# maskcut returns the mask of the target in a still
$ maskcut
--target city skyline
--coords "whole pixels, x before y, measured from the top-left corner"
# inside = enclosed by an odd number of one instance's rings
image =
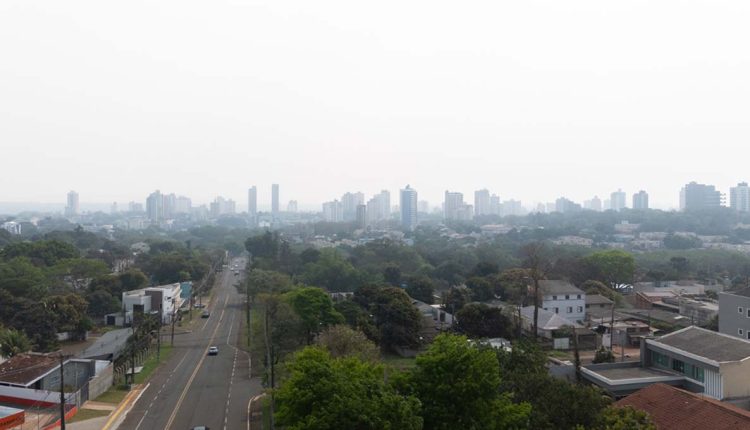
[[[207,204],[219,193],[245,205],[247,186],[255,184],[264,203],[271,183],[282,182],[281,205],[295,198],[301,207],[316,206],[355,187],[369,196],[385,188],[393,194],[410,182],[425,200],[438,203],[445,189],[461,191],[469,202],[475,189],[491,188],[503,199],[550,203],[561,195],[578,202],[622,188],[629,194],[647,188],[653,208],[678,208],[676,189],[691,181],[714,184],[725,193],[743,179],[744,158],[731,156],[749,140],[746,75],[750,74],[750,52],[743,48],[750,31],[745,24],[750,4],[731,0],[718,9],[712,2],[684,3],[672,0],[649,5],[647,15],[637,5],[583,1],[572,6],[547,0],[536,3],[481,2],[470,8],[419,2],[406,6],[393,4],[362,13],[346,3],[264,2],[240,5],[217,0],[209,11],[197,5],[167,0],[157,10],[136,4],[110,15],[83,3],[21,2],[0,13],[0,40],[6,40],[0,78],[3,154],[8,161],[0,178],[0,202],[55,202],[70,189],[78,190],[85,202],[128,202],[162,188]],[[144,21],[136,35],[126,23]],[[202,22],[203,31],[196,34],[194,22]],[[173,20],[173,9],[186,19]],[[663,22],[673,23],[667,34]],[[705,31],[695,32],[696,21]],[[456,31],[445,32],[446,22]],[[423,23],[416,33],[413,22]]]

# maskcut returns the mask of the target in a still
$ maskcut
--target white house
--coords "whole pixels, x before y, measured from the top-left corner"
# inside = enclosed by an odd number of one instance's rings
[[[163,323],[167,324],[171,322],[172,315],[182,306],[183,301],[180,296],[181,288],[179,283],[147,288],[123,292],[122,297],[123,308],[125,313],[125,324],[132,322],[133,311],[147,313],[158,313]]]
[[[539,281],[540,287],[540,293],[542,301],[542,308],[547,311],[552,312],[572,321],[584,321],[586,313],[586,294],[569,282],[561,280],[543,280]]]

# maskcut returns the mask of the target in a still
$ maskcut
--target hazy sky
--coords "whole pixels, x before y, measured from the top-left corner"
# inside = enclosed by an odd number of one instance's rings
[[[549,202],[562,194],[575,200],[606,195],[620,187],[629,193],[646,188],[655,206],[676,207],[680,186],[691,179],[714,184],[724,191],[739,180],[749,180],[750,126],[750,1],[733,1],[409,1],[148,1],[2,0],[0,12],[0,201],[63,201],[68,190],[79,190],[82,202],[141,201],[154,189],[191,196],[195,202],[206,202],[219,194],[234,198],[244,207],[247,187],[256,183],[263,205],[270,199],[270,183],[280,182],[282,206],[291,198],[312,205],[358,189],[368,195],[385,188],[395,193],[408,182],[433,204],[440,204],[444,190],[461,191],[472,201],[474,189],[487,187],[504,198]]]

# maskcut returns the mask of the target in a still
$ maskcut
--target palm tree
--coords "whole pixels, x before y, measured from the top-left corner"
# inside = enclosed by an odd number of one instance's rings
[[[21,353],[28,352],[31,348],[31,343],[24,332],[12,329],[0,329],[0,355],[2,355],[9,358]]]

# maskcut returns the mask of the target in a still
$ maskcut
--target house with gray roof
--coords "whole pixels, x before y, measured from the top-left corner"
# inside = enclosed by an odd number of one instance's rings
[[[641,362],[626,362],[588,365],[582,368],[582,374],[585,379],[607,391],[615,397],[622,397],[652,384],[659,382],[678,387],[718,400],[746,405],[750,404],[750,341],[693,326],[653,339],[646,339],[641,345]]]
[[[744,339],[750,339],[750,288],[746,288],[736,291],[727,291],[719,293],[719,332]]]
[[[567,320],[576,321],[584,321],[586,314],[586,294],[571,283],[567,281],[559,280],[543,280],[539,282],[542,307],[545,310],[559,315]]]

